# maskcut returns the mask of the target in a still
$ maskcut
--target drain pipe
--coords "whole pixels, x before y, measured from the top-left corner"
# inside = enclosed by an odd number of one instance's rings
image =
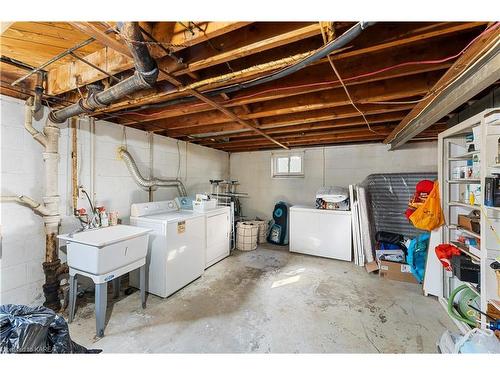
[[[145,179],[141,174],[138,168],[136,163],[128,151],[123,147],[118,147],[118,153],[119,155],[125,163],[132,177],[137,184],[142,188],[147,191],[155,189],[159,187],[177,187],[180,196],[187,196],[187,192],[184,185],[181,180],[177,179],[161,179],[152,177],[151,179]]]
[[[42,216],[44,223],[46,238],[46,244],[44,261],[42,265],[45,276],[45,283],[43,286],[43,290],[45,298],[44,306],[56,311],[60,310],[59,287],[60,289],[59,275],[64,273],[65,266],[62,266],[58,255],[57,241],[56,237],[58,233],[60,219],[58,185],[59,140],[60,130],[58,126],[47,120],[42,132],[34,128],[32,124],[32,119],[36,109],[33,98],[29,98],[26,102],[25,109],[25,128],[31,135],[44,149],[43,153],[45,180],[45,193],[42,199],[43,203],[37,202],[31,198],[23,195],[15,196],[1,196],[1,202],[12,202],[27,206],[32,209],[34,213]]]
[[[105,90],[98,92],[92,91],[87,98],[82,98],[78,102],[67,107],[50,113],[49,116],[50,120],[55,123],[62,123],[69,118],[75,116],[85,113],[92,113],[99,108],[103,108],[116,101],[137,91],[152,88],[157,79],[159,72],[156,62],[151,56],[142,36],[138,22],[126,22],[119,23],[118,27],[123,38],[126,42],[134,59],[135,73],[130,77]]]

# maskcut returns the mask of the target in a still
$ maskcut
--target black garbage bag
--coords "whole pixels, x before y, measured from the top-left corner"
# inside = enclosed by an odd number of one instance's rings
[[[55,314],[54,311],[43,306],[31,307],[23,305],[18,305],[8,304],[0,306],[0,353],[98,353],[102,351],[98,350],[89,350],[71,340],[67,323],[64,318]]]

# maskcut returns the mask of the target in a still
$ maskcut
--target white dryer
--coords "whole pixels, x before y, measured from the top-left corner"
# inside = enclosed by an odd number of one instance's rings
[[[227,206],[219,206],[203,210],[198,212],[205,215],[206,219],[206,240],[205,263],[205,269],[211,266],[230,255],[231,233],[231,227],[232,223],[231,216],[231,209]],[[187,197],[176,197],[176,202],[181,209],[186,211],[193,212],[192,198]]]
[[[167,297],[185,286],[202,275],[205,267],[205,253],[206,243],[205,214],[192,211],[180,210],[174,201],[162,201],[131,205],[130,225],[154,229],[150,234],[147,261],[147,291],[163,298]],[[131,285],[137,287],[139,283],[138,275],[131,272],[130,279]]]
[[[230,207],[224,206],[226,207],[218,207],[205,211],[206,219],[206,251],[205,268],[209,267],[230,255],[230,238],[231,230]]]

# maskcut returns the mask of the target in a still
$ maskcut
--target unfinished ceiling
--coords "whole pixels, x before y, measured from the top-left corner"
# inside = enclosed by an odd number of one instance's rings
[[[487,22],[439,23],[381,22],[363,30],[360,35],[327,57],[314,61],[302,69],[273,81],[248,87],[247,82],[281,71],[299,62],[353,27],[354,22],[186,22],[140,22],[145,40],[161,71],[153,89],[137,92],[94,113],[97,118],[230,152],[290,147],[380,141],[387,140],[397,127],[409,121],[408,116],[425,99],[436,92],[436,85],[468,51],[467,47],[483,35],[488,26]],[[116,31],[116,23],[90,22],[56,23],[48,22],[18,22],[2,26],[1,94],[22,98],[32,95],[37,75],[18,81],[33,69],[41,66],[46,73],[45,98],[51,108],[64,107],[87,95],[87,85],[99,81],[107,87],[132,75],[135,66],[125,42]],[[411,140],[434,139],[445,126],[444,118],[414,136]]]

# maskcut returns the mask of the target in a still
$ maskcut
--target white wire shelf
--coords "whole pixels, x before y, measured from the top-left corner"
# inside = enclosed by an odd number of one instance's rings
[[[447,180],[447,183],[453,183],[470,184],[478,184],[480,183],[480,179],[465,178],[463,179],[451,179]]]
[[[449,228],[453,230],[457,230],[471,237],[478,238],[476,239],[481,239],[481,235],[466,229],[457,225],[449,225]]]
[[[473,156],[480,153],[480,150],[476,151],[473,151],[465,153],[461,155],[458,155],[453,157],[449,157],[448,160],[465,160],[472,159]]]
[[[486,209],[492,210],[495,211],[499,211],[500,213],[500,207],[486,206],[483,207]]]
[[[449,204],[451,206],[457,206],[464,207],[472,209],[480,209],[480,206],[475,204],[473,205],[462,202],[456,201],[450,201]]]
[[[468,246],[458,241],[450,241],[451,243],[452,244],[456,246],[462,253],[470,257],[473,262],[480,262],[480,257],[476,255],[471,252],[466,248],[464,247]]]

